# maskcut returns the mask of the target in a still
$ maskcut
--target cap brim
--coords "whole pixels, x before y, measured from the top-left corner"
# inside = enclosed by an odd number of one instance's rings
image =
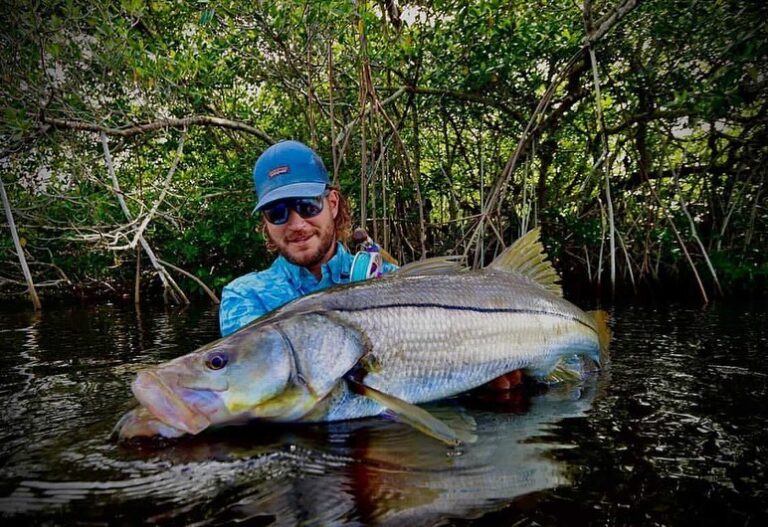
[[[282,186],[267,193],[259,200],[253,212],[260,210],[272,202],[283,199],[289,198],[310,197],[314,197],[322,195],[327,185],[323,182],[301,182]]]

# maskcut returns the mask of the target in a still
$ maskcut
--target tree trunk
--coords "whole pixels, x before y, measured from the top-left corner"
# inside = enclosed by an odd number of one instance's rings
[[[0,194],[13,240],[14,244],[28,287],[29,294],[34,307],[37,311],[41,310],[41,303],[37,294],[35,287],[24,253],[15,224],[9,201],[1,177],[0,179]]]

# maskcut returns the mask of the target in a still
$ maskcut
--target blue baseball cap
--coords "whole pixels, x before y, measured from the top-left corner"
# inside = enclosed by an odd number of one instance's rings
[[[258,201],[254,212],[263,208],[267,204],[284,198],[312,197],[321,195],[330,183],[328,173],[321,159],[312,149],[300,142],[291,140],[280,142],[271,146],[264,151],[256,161],[253,171],[253,179]]]

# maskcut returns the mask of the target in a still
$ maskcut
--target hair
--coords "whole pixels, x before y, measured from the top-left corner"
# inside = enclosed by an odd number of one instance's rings
[[[329,186],[330,190],[336,190],[339,197],[337,216],[334,220],[335,224],[337,242],[340,241],[346,245],[350,239],[352,230],[351,225],[351,213],[348,200],[343,194],[338,186]]]
[[[351,237],[351,214],[348,201],[338,186],[332,186],[328,185],[328,190],[336,190],[339,198],[337,215],[334,219],[336,240],[341,242],[346,245]],[[259,227],[259,230],[266,241],[266,249],[270,252],[277,252],[277,247],[272,241],[267,229],[267,222],[262,215],[262,220]]]

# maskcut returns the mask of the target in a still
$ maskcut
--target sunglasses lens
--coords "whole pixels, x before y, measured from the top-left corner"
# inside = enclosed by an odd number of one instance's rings
[[[295,205],[295,209],[302,218],[310,218],[318,215],[323,209],[323,200],[321,196],[316,198],[305,198],[297,199]]]
[[[287,204],[283,202],[280,202],[270,207],[263,210],[264,215],[268,222],[277,225],[285,224],[288,219],[289,215],[289,208]]]

